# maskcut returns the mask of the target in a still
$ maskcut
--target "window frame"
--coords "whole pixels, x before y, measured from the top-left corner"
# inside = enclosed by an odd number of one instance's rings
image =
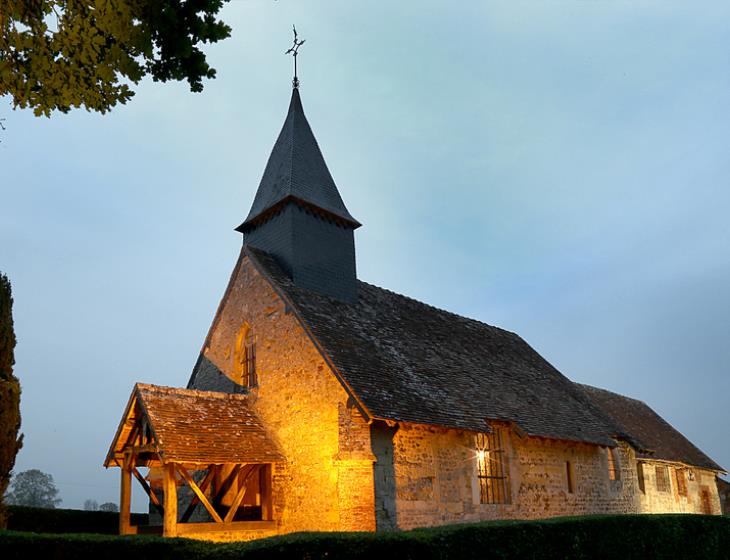
[[[646,493],[645,477],[644,468],[644,462],[640,461],[637,461],[637,477],[639,490],[644,494]]]
[[[256,343],[253,331],[250,327],[244,338],[244,349],[245,361],[243,369],[242,376],[246,386],[250,388],[258,385],[256,366]]]
[[[567,490],[569,494],[575,494],[575,469],[573,461],[567,460],[566,463]]]
[[[657,492],[667,493],[671,492],[671,481],[668,466],[664,465],[655,465],[655,485]],[[658,475],[661,471],[662,476]],[[662,482],[660,485],[660,478]]]
[[[620,465],[616,451],[616,448],[611,448],[607,447],[606,452],[608,475],[609,481],[618,481],[621,479],[620,472]]]
[[[509,469],[507,451],[504,442],[504,430],[499,428],[493,428],[491,433],[481,432],[475,434],[476,473],[479,490],[479,503],[494,505],[511,503],[511,495]]]
[[[677,491],[679,496],[688,497],[687,478],[685,474],[685,469],[680,467],[675,467],[674,469],[676,485],[677,485]]]
[[[257,372],[256,367],[256,341],[251,325],[246,322],[242,326],[238,333],[234,349],[234,365],[236,372],[237,379],[239,384],[249,389],[258,386]]]

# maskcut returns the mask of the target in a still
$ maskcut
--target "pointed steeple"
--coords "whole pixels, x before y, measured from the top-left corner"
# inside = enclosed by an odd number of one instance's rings
[[[289,201],[355,228],[361,225],[347,210],[330,173],[304,113],[298,88],[294,88],[285,122],[271,153],[248,216],[236,230],[245,233],[258,223],[265,221],[267,217]]]
[[[357,285],[355,265],[354,230],[361,225],[348,211],[331,176],[315,138],[304,114],[298,88],[294,87],[286,119],[271,153],[248,216],[236,230],[244,234],[243,242],[272,254],[297,285],[340,300],[353,301],[357,299]]]

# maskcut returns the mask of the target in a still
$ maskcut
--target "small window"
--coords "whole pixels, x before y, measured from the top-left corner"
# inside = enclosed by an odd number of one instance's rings
[[[253,387],[257,386],[256,363],[256,345],[252,330],[249,328],[245,341],[245,351],[246,361],[243,375],[245,383],[248,387]]]
[[[676,468],[674,470],[678,493],[681,496],[687,496],[687,485],[686,480],[685,473],[684,469]]]
[[[646,492],[645,488],[644,467],[644,462],[637,462],[637,472],[638,486],[641,492],[644,493]]]
[[[608,467],[608,472],[609,480],[620,480],[620,472],[618,468],[618,463],[616,454],[615,449],[610,448],[606,448],[607,461]]]
[[[480,489],[480,503],[491,504],[510,503],[508,468],[506,462],[506,454],[503,446],[502,435],[502,430],[494,428],[491,434],[483,433],[476,434],[476,452],[478,473],[477,473]]]
[[[247,387],[253,387],[257,386],[256,364],[256,350],[255,339],[252,328],[246,322],[239,332],[236,342],[235,354],[236,368],[238,376],[238,382]]]
[[[567,486],[568,492],[572,494],[575,492],[575,476],[573,463],[570,461],[566,461],[566,466]]]
[[[670,492],[670,482],[669,478],[668,467],[664,466],[655,466],[656,480],[656,485],[657,491],[662,492]]]

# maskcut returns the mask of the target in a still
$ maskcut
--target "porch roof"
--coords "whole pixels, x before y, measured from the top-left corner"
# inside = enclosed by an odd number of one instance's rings
[[[284,461],[284,456],[274,438],[267,432],[250,405],[247,395],[230,394],[184,389],[137,383],[130,397],[125,412],[104,463],[105,467],[118,466],[126,448],[135,446],[136,435],[135,426],[147,425],[150,432],[149,450],[157,454],[162,463],[215,464],[267,463]]]

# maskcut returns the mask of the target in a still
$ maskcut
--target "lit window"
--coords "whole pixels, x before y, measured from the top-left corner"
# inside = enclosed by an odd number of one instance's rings
[[[637,462],[637,471],[638,485],[641,492],[645,494],[645,490],[644,467],[644,462]]]
[[[618,462],[615,453],[615,449],[610,448],[606,448],[606,452],[608,465],[608,474],[610,480],[620,480],[620,472],[617,466]]]
[[[662,492],[670,492],[670,482],[669,478],[668,467],[664,466],[655,466],[656,480],[656,485],[657,491]]]
[[[494,428],[491,434],[481,433],[476,434],[476,450],[479,486],[480,486],[480,502],[488,504],[510,503],[509,480],[505,452],[502,440],[502,430]]]

